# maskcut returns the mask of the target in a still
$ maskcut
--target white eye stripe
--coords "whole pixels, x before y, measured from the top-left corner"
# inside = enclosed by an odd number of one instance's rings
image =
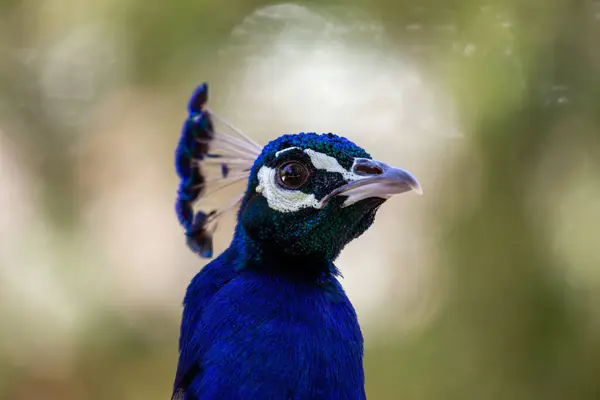
[[[323,153],[317,152],[311,149],[305,149],[304,151],[310,158],[313,165],[316,169],[320,169],[329,172],[334,172],[341,173],[347,181],[351,181],[360,179],[364,178],[364,177],[347,170],[340,165],[337,159],[328,155]]]
[[[311,149],[304,149],[303,152],[308,155],[314,168],[324,170],[328,172],[334,172],[341,173],[347,181],[362,179],[364,178],[364,176],[358,175],[346,169],[340,165],[337,159],[324,153],[318,152]],[[301,149],[295,146],[293,147],[285,148],[275,153],[276,158],[280,156],[284,153],[296,149]]]
[[[290,148],[286,148],[275,153],[275,157],[277,158],[282,154],[291,150],[296,149],[300,149],[297,147],[288,147]]]

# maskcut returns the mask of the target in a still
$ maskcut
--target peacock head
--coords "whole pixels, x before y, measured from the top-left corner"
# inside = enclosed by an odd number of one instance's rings
[[[331,261],[337,257],[345,245],[365,232],[371,225],[380,206],[392,196],[412,191],[422,194],[419,182],[410,172],[372,159],[367,152],[347,139],[333,134],[299,133],[280,136],[262,148],[246,136],[229,125],[232,135],[214,129],[212,113],[204,107],[208,88],[203,84],[196,91],[190,103],[190,116],[185,123],[177,159],[178,171],[182,170],[180,164],[190,168],[189,178],[182,177],[180,191],[178,212],[183,225],[187,228],[188,244],[202,256],[212,256],[212,234],[221,211],[193,213],[192,203],[203,196],[207,189],[206,166],[217,165],[220,175],[217,180],[222,186],[237,182],[247,184],[246,189],[235,204],[239,206],[237,232],[262,252],[287,258],[310,258]],[[200,187],[188,197],[185,187]],[[182,206],[189,204],[189,211]]]
[[[417,179],[407,171],[373,160],[367,152],[345,138],[332,134],[301,133],[281,136],[266,145],[252,167],[246,192],[239,213],[239,222],[248,236],[269,252],[281,252],[289,256],[300,257],[305,256],[334,260],[346,244],[366,231],[372,224],[378,208],[391,196],[413,190],[422,192]]]

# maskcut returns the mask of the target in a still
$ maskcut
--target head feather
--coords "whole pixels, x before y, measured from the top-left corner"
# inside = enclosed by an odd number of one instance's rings
[[[237,195],[233,201],[209,212],[195,209],[200,201],[225,188],[248,179],[252,166],[262,150],[261,146],[237,129],[211,112],[206,106],[208,98],[208,85],[204,82],[194,92],[188,104],[189,115],[184,124],[176,153],[176,169],[180,179],[176,209],[180,222],[186,231],[188,247],[203,257],[212,257],[212,237],[219,219],[223,214],[239,205],[244,193]],[[220,128],[216,129],[213,120],[219,122]]]

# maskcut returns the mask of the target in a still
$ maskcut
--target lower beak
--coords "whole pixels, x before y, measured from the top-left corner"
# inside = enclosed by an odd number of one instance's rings
[[[364,199],[377,197],[387,199],[395,195],[411,191],[414,191],[420,195],[423,194],[421,186],[417,179],[408,171],[403,169],[394,167],[382,162],[364,158],[356,158],[351,171],[355,175],[355,179],[345,185],[338,188],[323,198],[320,203],[322,208],[331,198],[340,195],[347,197],[342,206],[345,207],[356,203]]]

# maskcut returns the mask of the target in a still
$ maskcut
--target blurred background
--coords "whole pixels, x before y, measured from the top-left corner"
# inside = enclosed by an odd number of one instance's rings
[[[172,159],[190,93],[202,80],[211,83],[211,109],[263,144],[283,133],[304,131],[337,132],[365,147],[375,158],[409,169],[421,180],[425,196],[409,194],[392,199],[381,209],[373,229],[347,247],[337,263],[345,277],[343,283],[356,306],[365,333],[367,390],[369,399],[600,399],[600,16],[600,1],[534,0],[408,0],[300,1],[285,3],[256,0],[146,2],[139,0],[68,1],[0,0],[0,398],[16,400],[45,399],[169,399],[175,371],[182,297],[189,281],[205,263],[188,251],[173,208],[177,183]],[[233,214],[217,233],[216,252],[225,249],[233,231]]]

